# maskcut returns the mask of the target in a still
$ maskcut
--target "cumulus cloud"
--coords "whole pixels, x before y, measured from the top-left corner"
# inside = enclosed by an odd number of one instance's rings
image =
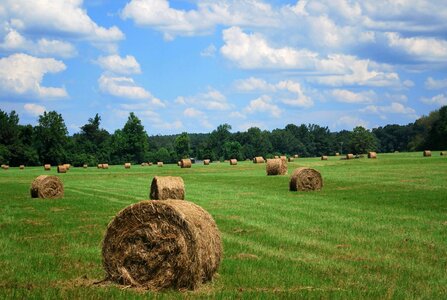
[[[43,76],[48,73],[58,73],[65,70],[66,66],[63,62],[50,58],[38,58],[22,53],[18,53],[0,59],[0,89],[3,95],[33,96],[41,98],[60,98],[68,96],[65,88],[53,87],[48,87],[42,86]]]
[[[388,43],[390,47],[395,48],[402,52],[410,55],[415,58],[420,59],[424,61],[431,62],[447,62],[447,41],[434,38],[430,38],[414,37],[407,38],[401,37],[398,33],[394,32],[387,32],[386,35],[388,39]]]
[[[260,97],[251,101],[250,102],[248,106],[244,109],[244,112],[251,114],[258,113],[256,112],[266,113],[270,114],[273,117],[278,118],[282,115],[282,111],[276,104],[272,103],[272,101],[271,97],[264,95]]]
[[[447,96],[444,94],[440,94],[429,98],[424,97],[421,99],[423,103],[427,104],[432,105],[442,106],[447,105]]]
[[[370,90],[357,93],[353,92],[349,90],[341,89],[336,89],[331,92],[331,94],[335,100],[339,102],[354,104],[366,103],[370,103],[374,102],[377,96],[374,91]]]
[[[380,106],[374,105],[370,105],[360,111],[362,112],[378,114],[383,116],[385,114],[397,114],[406,115],[412,118],[417,118],[417,116],[416,112],[413,108],[405,106],[401,103],[395,102],[391,102],[390,105]]]
[[[200,117],[204,116],[204,112],[201,111],[191,107],[190,108],[186,108],[183,112],[183,115],[187,117],[192,118]]]
[[[425,82],[425,87],[430,90],[442,89],[447,88],[447,78],[445,79],[438,80],[431,78],[433,77],[428,77],[426,81]]]
[[[276,89],[275,85],[269,83],[262,79],[254,77],[250,77],[246,79],[237,80],[235,83],[235,86],[238,91],[247,92],[257,91],[266,92],[272,92],[276,90]]]
[[[231,106],[224,95],[219,91],[210,87],[207,92],[201,93],[194,96],[184,97],[186,96],[180,96],[176,98],[175,103],[183,105],[187,104],[199,106],[201,109],[222,111],[227,110],[231,108]]]
[[[130,74],[137,74],[141,73],[140,65],[137,61],[134,56],[128,55],[124,57],[120,57],[120,56],[115,54],[115,55],[104,56],[100,56],[97,61],[100,66],[105,70],[117,74],[129,75]]]
[[[26,103],[24,106],[25,111],[29,114],[33,116],[38,116],[43,114],[46,110],[47,109],[43,106],[37,104],[31,103]]]
[[[133,79],[128,77],[119,77],[111,76],[104,74],[98,79],[99,88],[102,92],[117,97],[121,97],[131,99],[149,99],[153,96],[146,90],[143,87],[137,86]]]
[[[200,55],[206,57],[214,57],[217,50],[216,46],[213,44],[211,44],[201,52]]]
[[[335,122],[334,127],[337,128],[344,128],[351,129],[355,127],[360,126],[367,128],[368,128],[369,124],[368,122],[360,118],[353,116],[343,115],[345,116],[342,116]]]

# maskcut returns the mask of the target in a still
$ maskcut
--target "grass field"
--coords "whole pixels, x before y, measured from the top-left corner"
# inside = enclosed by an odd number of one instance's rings
[[[379,154],[377,160],[363,159],[343,161],[331,156],[327,162],[314,158],[299,159],[289,165],[289,175],[294,168],[302,166],[312,167],[320,171],[324,179],[323,191],[298,193],[288,191],[289,176],[265,176],[265,165],[240,161],[236,167],[228,164],[195,165],[190,169],[181,169],[175,165],[166,165],[162,168],[134,166],[130,169],[113,165],[108,170],[73,168],[66,174],[59,175],[64,183],[66,197],[56,200],[30,199],[29,190],[32,179],[41,174],[56,174],[55,167],[49,172],[43,172],[43,167],[15,168],[0,171],[0,298],[36,298],[131,299],[150,296],[158,298],[186,297],[235,298],[381,298],[414,298],[439,299],[447,297],[447,158],[434,151],[433,157],[425,158],[419,153]],[[104,277],[101,261],[101,241],[107,225],[117,212],[128,205],[148,198],[150,184],[154,175],[182,176],[185,182],[187,199],[203,207],[213,216],[222,234],[224,249],[224,256],[218,275],[214,281],[193,292],[144,293],[111,285],[93,285]]]

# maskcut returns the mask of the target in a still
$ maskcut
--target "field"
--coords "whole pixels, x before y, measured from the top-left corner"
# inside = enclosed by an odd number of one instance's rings
[[[56,200],[30,199],[29,188],[33,179],[40,174],[56,174],[55,168],[45,173],[42,167],[12,168],[0,172],[0,298],[32,298],[132,299],[149,296],[160,298],[186,297],[235,298],[381,298],[414,298],[439,299],[447,297],[447,158],[434,151],[433,157],[426,158],[420,153],[379,154],[377,160],[368,159],[342,160],[330,156],[328,161],[321,161],[316,158],[301,158],[289,164],[289,175],[294,168],[302,166],[312,167],[320,171],[324,179],[324,189],[318,192],[288,192],[289,176],[265,176],[265,164],[241,162],[236,166],[223,163],[206,166],[196,164],[190,169],[181,169],[175,165],[166,165],[162,168],[134,166],[130,169],[113,165],[108,170],[73,168],[66,174],[59,175],[64,183],[66,197]],[[107,225],[117,212],[128,205],[148,198],[150,184],[154,175],[182,176],[185,182],[187,199],[203,207],[213,216],[222,234],[224,249],[224,256],[217,278],[196,291],[180,292],[146,293],[112,285],[93,284],[104,278],[101,260],[101,242]]]

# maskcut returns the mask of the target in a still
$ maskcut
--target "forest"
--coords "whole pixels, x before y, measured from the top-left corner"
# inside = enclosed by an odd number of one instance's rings
[[[271,157],[278,155],[298,155],[302,157],[313,157],[346,153],[361,154],[371,151],[383,152],[433,150],[447,150],[447,105],[443,107],[406,125],[391,124],[369,130],[359,126],[350,131],[331,132],[328,128],[313,124],[287,124],[284,129],[264,130],[254,127],[242,132],[233,132],[230,124],[222,124],[210,133],[183,133],[175,135],[149,135],[138,117],[132,111],[123,127],[111,133],[101,127],[101,117],[97,114],[81,127],[79,132],[70,136],[62,116],[55,111],[45,112],[39,116],[37,126],[21,125],[18,114],[14,111],[8,113],[0,110],[0,162],[11,166],[53,164],[69,163],[75,166],[86,164],[95,165],[99,163],[120,164],[127,162],[136,163],[161,161],[172,164],[182,158],[189,157],[199,159],[223,160],[233,158],[240,160],[251,159],[256,156]]]

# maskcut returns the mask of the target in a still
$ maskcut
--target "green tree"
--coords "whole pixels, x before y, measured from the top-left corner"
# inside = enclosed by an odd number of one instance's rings
[[[62,116],[55,111],[48,112],[44,112],[44,114],[39,116],[38,124],[35,128],[35,141],[36,149],[39,155],[40,160],[42,163],[59,164],[66,162],[66,153],[65,149],[67,142],[67,136],[68,132]]]
[[[376,138],[374,134],[368,130],[361,126],[356,126],[353,130],[350,136],[350,140],[349,144],[351,151],[355,154],[361,154],[366,153],[370,151],[376,151],[378,143]]]
[[[231,139],[231,135],[230,130],[233,128],[228,124],[218,125],[217,129],[212,132],[211,133],[208,140],[209,147],[210,147],[213,153],[213,156],[219,159],[223,158],[225,153],[224,154],[224,150],[223,145]]]
[[[189,158],[190,156],[190,140],[189,136],[187,132],[183,132],[183,133],[176,137],[174,144],[174,148],[177,155],[179,159],[184,158]]]
[[[242,149],[242,147],[240,143],[236,141],[228,141],[223,145],[224,153],[224,158],[227,159],[232,159],[243,160],[244,158],[241,151]]]
[[[122,135],[124,139],[124,148],[122,153],[123,157],[127,158],[129,162],[138,163],[142,163],[145,159],[146,153],[148,150],[148,136],[139,118],[132,112],[129,115],[128,119],[122,130]]]

